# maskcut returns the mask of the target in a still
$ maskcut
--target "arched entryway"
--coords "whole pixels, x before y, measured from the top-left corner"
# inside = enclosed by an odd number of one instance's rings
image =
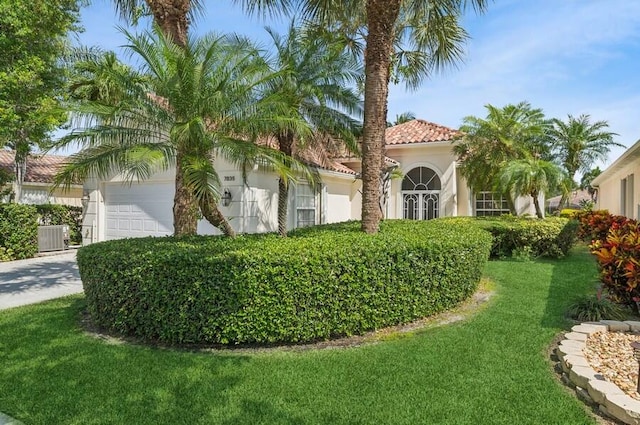
[[[441,182],[436,172],[430,168],[426,167],[416,167],[408,172],[405,176],[402,182],[403,218],[407,219],[422,220],[434,219],[439,217]]]

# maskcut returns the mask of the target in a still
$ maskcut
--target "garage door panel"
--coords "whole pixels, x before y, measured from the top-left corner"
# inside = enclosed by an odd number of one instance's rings
[[[106,184],[105,189],[105,198],[106,224],[105,239],[109,240],[130,237],[159,236],[165,236],[173,233],[173,217],[172,213],[174,188],[172,183],[141,183],[128,186],[123,186],[119,184]]]

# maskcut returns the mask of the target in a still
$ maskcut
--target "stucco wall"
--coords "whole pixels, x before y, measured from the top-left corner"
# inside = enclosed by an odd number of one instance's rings
[[[221,182],[220,192],[228,189],[233,197],[229,206],[218,206],[236,232],[241,233],[277,232],[278,176],[272,172],[259,167],[248,171],[246,182],[243,181],[242,172],[223,159],[216,159],[215,166]],[[316,200],[318,205],[317,222],[337,222],[351,219],[354,205],[359,205],[357,188],[359,183],[354,176],[322,172],[322,186]],[[106,217],[105,198],[114,187],[126,187],[127,183],[122,175],[116,174],[106,181],[91,179],[87,180],[84,187],[90,198],[83,218],[83,244],[105,240]],[[158,202],[173,204],[175,169],[153,174],[147,181],[132,184],[153,189],[153,195]],[[295,189],[293,184],[290,188],[288,219],[288,229],[295,227]],[[205,220],[199,220],[198,225],[198,234],[219,234],[220,232]]]
[[[599,184],[597,205],[599,209],[607,209],[610,213],[618,215],[624,215],[630,218],[639,219],[638,215],[640,207],[640,160],[627,164],[604,178]],[[631,200],[628,195],[629,207],[626,212],[621,210],[621,196],[622,190],[621,185],[621,181],[633,175],[633,189],[630,193],[633,195]]]
[[[443,143],[433,143],[418,145],[402,145],[398,147],[387,147],[387,156],[399,162],[402,175],[417,167],[427,167],[435,171],[441,181],[440,204],[439,217],[460,215],[460,210],[465,211],[466,207],[460,208],[460,204],[467,201],[458,197],[458,180],[454,157],[451,151],[452,145],[448,142]],[[403,203],[401,190],[402,178],[392,180],[392,188],[388,206],[388,218],[403,218]]]
[[[22,189],[20,203],[27,204],[55,204],[75,206],[81,206],[82,188],[80,187],[72,187],[68,189],[63,189],[59,188],[51,192],[49,184],[35,184],[26,182],[22,185]]]

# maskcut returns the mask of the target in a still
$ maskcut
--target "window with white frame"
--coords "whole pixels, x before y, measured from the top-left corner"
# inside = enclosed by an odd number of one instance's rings
[[[634,203],[634,175],[630,174],[625,178],[621,180],[620,199],[620,213],[632,219],[634,213],[633,209]]]
[[[485,191],[476,193],[475,198],[475,216],[497,216],[511,213],[506,198],[497,192]]]
[[[316,224],[317,198],[316,192],[312,186],[302,183],[300,183],[295,185],[295,192],[296,228],[312,226]]]

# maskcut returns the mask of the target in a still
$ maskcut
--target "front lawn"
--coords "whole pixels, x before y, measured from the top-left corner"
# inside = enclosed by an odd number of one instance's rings
[[[546,350],[556,334],[570,326],[563,314],[574,296],[592,290],[596,275],[595,262],[583,247],[561,260],[545,260],[529,262],[491,261],[485,274],[495,282],[496,292],[487,308],[467,320],[363,347],[300,352],[278,351],[256,353],[198,353],[116,344],[86,336],[78,325],[84,298],[77,296],[60,299],[35,306],[0,311],[0,410],[28,424],[42,424],[582,424],[595,423],[584,406],[557,382]]]

